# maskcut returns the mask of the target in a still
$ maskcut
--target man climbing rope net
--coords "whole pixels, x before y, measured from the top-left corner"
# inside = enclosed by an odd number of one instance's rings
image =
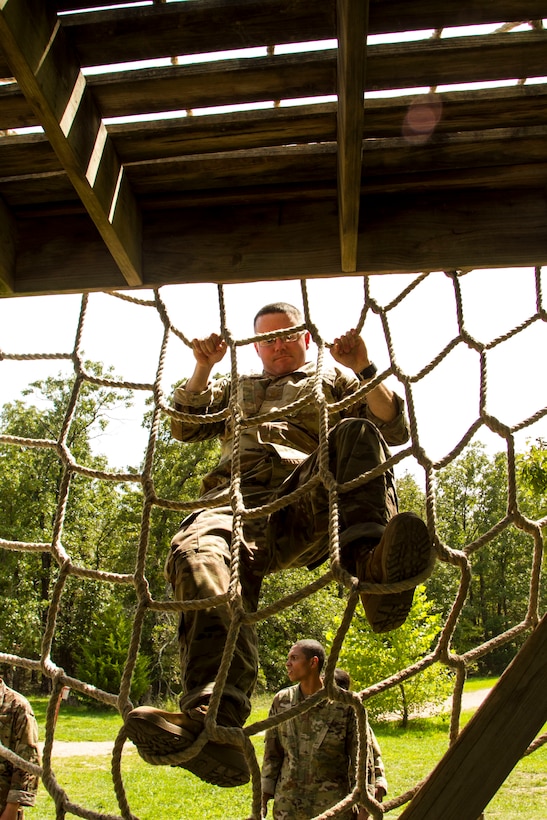
[[[212,370],[224,357],[228,344],[216,333],[192,342],[196,366],[190,379],[175,391],[175,409],[186,414],[209,415],[227,409],[233,388],[244,420],[239,441],[241,492],[246,507],[257,507],[293,493],[317,475],[320,463],[319,413],[312,400],[317,368],[306,359],[311,333],[301,329],[304,317],[294,306],[281,302],[263,306],[254,319],[255,348],[264,368],[262,374],[240,377],[236,386],[228,379],[210,380]],[[413,513],[399,513],[392,469],[387,468],[373,478],[339,494],[339,542],[342,567],[361,581],[392,585],[428,572],[432,565],[432,546],[425,523]],[[231,483],[235,420],[223,417],[212,422],[172,419],[172,435],[187,443],[218,437],[222,446],[219,464],[203,479],[201,497],[207,506],[190,514],[172,540],[165,571],[177,601],[192,601],[226,594],[230,583],[230,546],[232,541],[233,511],[225,499]],[[126,719],[126,732],[149,763],[169,765],[200,737],[232,620],[229,602],[206,608],[184,610],[180,616],[179,641],[184,692],[178,714],[149,707],[135,708]],[[315,482],[310,489],[264,517],[245,519],[239,553],[239,576],[242,598],[247,611],[256,611],[263,576],[290,567],[318,567],[329,555],[329,493],[322,481]],[[403,445],[410,437],[402,399],[380,382],[346,409],[333,412],[328,441],[328,466],[338,486],[382,465],[390,456],[387,445]],[[217,715],[219,726],[242,727],[250,712],[250,698],[257,678],[258,650],[254,625],[241,625]],[[349,398],[376,373],[363,338],[352,329],[333,341],[331,355],[345,370],[335,367],[322,373],[322,391],[329,405]],[[250,780],[249,768],[241,745],[207,740],[194,755],[177,763],[208,782],[222,786],[238,786]],[[382,594],[360,593],[364,609],[373,630],[380,633],[398,628],[408,616],[414,593],[414,588]]]

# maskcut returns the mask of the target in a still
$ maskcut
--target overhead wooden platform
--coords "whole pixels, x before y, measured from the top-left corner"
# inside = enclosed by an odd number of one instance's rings
[[[157,286],[166,283],[249,280],[540,264],[547,262],[547,35],[541,19],[546,12],[545,0],[249,0],[185,0],[149,3],[126,2],[118,9],[101,0],[1,0],[0,11],[0,125],[0,290],[3,296]]]

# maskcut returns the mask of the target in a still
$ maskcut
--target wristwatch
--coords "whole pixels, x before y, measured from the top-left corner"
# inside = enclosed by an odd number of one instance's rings
[[[367,367],[360,371],[357,375],[364,379],[371,379],[377,372],[377,368],[375,364],[371,362]]]

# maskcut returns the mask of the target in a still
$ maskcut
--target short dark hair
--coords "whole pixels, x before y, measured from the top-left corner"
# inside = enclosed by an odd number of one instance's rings
[[[296,325],[303,324],[304,318],[301,311],[295,306],[285,302],[276,302],[265,305],[261,308],[254,317],[253,327],[256,327],[256,323],[259,317],[270,314],[286,314]]]
[[[334,681],[341,689],[350,690],[351,680],[349,673],[345,670],[340,668],[336,668],[334,672]]]
[[[315,656],[318,658],[318,671],[321,672],[324,664],[326,655],[324,647],[318,641],[311,639],[304,639],[296,642],[294,645],[300,649],[308,661]]]

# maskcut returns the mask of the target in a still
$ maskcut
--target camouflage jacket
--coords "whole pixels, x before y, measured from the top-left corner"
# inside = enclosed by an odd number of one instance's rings
[[[284,376],[274,377],[265,374],[240,376],[237,386],[237,400],[243,420],[240,447],[243,495],[256,494],[254,504],[264,503],[266,494],[280,485],[296,466],[317,448],[319,441],[320,412],[317,404],[312,401],[316,371],[315,364],[307,362],[300,369]],[[174,396],[175,409],[185,413],[207,417],[193,421],[172,419],[171,430],[173,437],[185,443],[219,437],[221,444],[221,456],[218,465],[202,481],[202,495],[213,498],[223,494],[230,485],[232,451],[234,442],[234,424],[231,416],[213,417],[229,407],[231,383],[229,378],[212,381],[205,392],[191,393],[182,386],[176,388]],[[389,445],[405,444],[409,436],[403,401],[397,396],[399,413],[393,421],[386,423],[372,414],[363,395],[349,407],[337,408],[336,404],[352,396],[362,384],[356,375],[334,368],[323,372],[322,386],[327,403],[334,408],[330,415],[330,426],[347,417],[363,417],[373,422]]]
[[[0,677],[0,742],[7,748],[29,762],[40,765],[40,756],[38,746],[38,727],[31,706],[25,697],[6,686]],[[0,756],[0,814],[7,802],[18,803],[22,806],[34,806],[38,787],[38,777],[21,769],[16,768],[6,759]]]
[[[326,700],[304,713],[267,730],[262,771],[262,792],[274,796],[273,820],[306,820],[319,814],[335,804],[349,793],[353,787],[357,747],[357,724],[352,706]],[[387,791],[384,768],[376,738],[371,731],[368,740],[373,760],[367,778],[373,794],[376,786],[382,786]],[[269,715],[275,715],[301,702],[304,697],[298,684],[282,690],[275,695]],[[353,816],[350,811],[339,816],[345,819]]]

